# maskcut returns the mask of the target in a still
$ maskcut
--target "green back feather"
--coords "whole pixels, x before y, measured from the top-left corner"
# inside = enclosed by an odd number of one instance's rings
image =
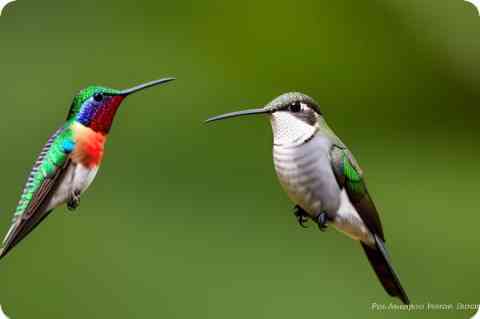
[[[14,215],[14,222],[17,217],[22,215],[35,197],[35,194],[47,178],[51,177],[64,164],[69,152],[71,152],[74,144],[73,135],[71,128],[71,123],[67,122],[64,126],[55,132],[46,143],[36,161],[30,173]]]

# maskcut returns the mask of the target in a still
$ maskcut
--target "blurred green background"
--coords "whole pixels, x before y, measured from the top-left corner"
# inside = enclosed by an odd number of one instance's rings
[[[461,0],[307,1],[139,1],[87,0],[81,1],[19,0],[7,6],[0,20],[0,57],[2,172],[0,222],[6,232],[27,173],[42,145],[64,119],[74,94],[86,85],[95,84],[124,88],[159,77],[177,76],[176,82],[132,96],[123,104],[113,128],[102,169],[75,214],[59,208],[0,264],[0,303],[12,318],[287,318],[312,317],[367,318],[470,318],[472,311],[372,312],[371,303],[397,302],[384,293],[358,244],[332,229],[322,234],[312,225],[306,230],[299,228],[292,214],[292,205],[277,183],[271,159],[271,130],[265,118],[238,119],[205,127],[202,122],[207,116],[264,104],[285,91],[300,90],[318,100],[331,126],[351,148],[366,173],[369,188],[381,212],[391,256],[413,303],[479,303],[478,250],[479,205],[478,132],[480,69],[480,18],[472,5]]]

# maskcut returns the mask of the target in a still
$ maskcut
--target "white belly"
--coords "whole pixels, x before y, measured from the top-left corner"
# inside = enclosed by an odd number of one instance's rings
[[[328,140],[317,136],[312,140],[298,147],[284,147],[274,146],[273,154],[275,167],[280,183],[292,201],[301,207],[314,219],[321,213],[326,212],[333,221],[333,225],[340,231],[346,234],[353,239],[362,241],[368,244],[373,243],[373,238],[357,212],[351,203],[345,191],[340,188],[331,167],[329,153],[330,145]]]
[[[340,188],[337,183],[333,172],[331,168],[329,155],[330,143],[328,139],[317,136],[312,140],[297,147],[288,147],[274,146],[273,154],[275,169],[280,183],[292,201],[301,206],[310,216],[315,217],[321,213],[326,212],[333,216],[340,205]]]
[[[67,202],[71,197],[74,192],[81,194],[88,188],[93,181],[96,175],[98,170],[98,166],[92,169],[86,167],[81,164],[77,164],[72,162],[68,168],[62,179],[59,183],[56,189],[47,206],[47,210],[55,208]]]

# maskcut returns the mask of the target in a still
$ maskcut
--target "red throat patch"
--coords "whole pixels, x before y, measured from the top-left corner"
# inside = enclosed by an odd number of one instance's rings
[[[116,113],[121,103],[125,97],[123,96],[113,96],[101,107],[97,111],[91,121],[89,125],[93,130],[98,132],[102,132],[107,135],[110,130],[111,126]]]
[[[94,130],[83,125],[79,123],[73,123],[72,129],[74,134],[75,142],[75,149],[71,155],[71,159],[76,163],[82,164],[84,166],[89,168],[93,168],[97,166],[101,163],[103,156],[104,150],[104,146],[106,139],[106,135],[99,132],[95,132]]]

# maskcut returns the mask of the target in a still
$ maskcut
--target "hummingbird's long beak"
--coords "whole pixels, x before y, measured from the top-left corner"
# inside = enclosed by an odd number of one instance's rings
[[[156,80],[139,85],[122,91],[115,95],[127,96],[131,94],[148,88],[159,85],[175,80],[175,78],[166,78],[162,79]]]
[[[251,109],[240,111],[228,113],[225,114],[212,117],[206,120],[205,123],[222,120],[235,117],[250,115],[263,114],[270,113],[271,111],[270,109],[264,108],[254,108],[256,109]]]

